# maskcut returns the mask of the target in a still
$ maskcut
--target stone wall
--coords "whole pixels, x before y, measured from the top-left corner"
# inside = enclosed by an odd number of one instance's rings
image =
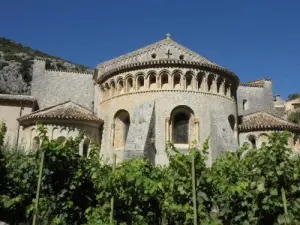
[[[238,114],[240,115],[244,115],[260,111],[263,111],[271,113],[276,114],[276,111],[274,105],[274,99],[272,87],[272,81],[268,80],[264,80],[263,82],[263,86],[240,85],[238,88],[237,93],[237,98]],[[245,106],[245,110],[243,106],[244,104]],[[244,103],[244,101],[246,101],[245,105]]]
[[[114,115],[120,110],[127,110],[131,117],[136,106],[144,102],[155,101],[155,119],[154,144],[156,149],[155,164],[164,164],[168,163],[167,157],[165,151],[166,143],[168,139],[167,130],[167,124],[170,118],[171,113],[173,109],[179,106],[186,106],[192,109],[195,118],[198,124],[198,127],[195,131],[195,139],[197,139],[199,147],[202,147],[205,140],[209,137],[221,137],[226,136],[226,140],[218,139],[218,146],[211,141],[211,152],[219,151],[219,149],[215,149],[215,147],[219,147],[225,150],[236,150],[232,147],[237,145],[237,140],[231,128],[227,116],[232,115],[236,118],[236,102],[231,98],[215,94],[189,90],[151,90],[153,91],[136,92],[126,93],[105,101],[101,103],[99,115],[105,122],[104,127],[102,143],[102,153],[109,159],[114,151],[111,141],[112,136],[111,129],[114,119]],[[214,130],[210,129],[213,125],[217,128]],[[212,161],[210,157],[208,164],[210,165]]]
[[[51,71],[45,70],[45,61],[35,60],[33,67],[33,75],[31,95],[37,99],[40,109],[52,106],[66,101],[71,100],[76,103],[93,111],[94,109],[94,93],[93,74],[84,74],[71,72],[55,71]]]

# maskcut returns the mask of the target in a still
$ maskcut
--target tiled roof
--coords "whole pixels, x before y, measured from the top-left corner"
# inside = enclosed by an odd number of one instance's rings
[[[99,117],[95,116],[92,112],[73,102],[69,101],[68,101],[45,109],[36,111],[28,115],[19,118],[18,121],[22,123],[28,121],[45,119],[50,120],[72,120],[87,121],[91,121],[99,123],[102,123],[102,121]]]
[[[256,87],[264,87],[264,81],[272,81],[271,79],[267,78],[262,78],[260,79],[256,79],[258,80],[251,81],[244,83],[240,84],[241,86]]]
[[[292,123],[289,122],[281,118],[271,114],[264,112],[258,112],[251,114],[242,117],[242,122],[239,126],[240,131],[242,132],[260,130],[288,130],[293,131],[297,130],[300,131],[300,126],[296,124]]]

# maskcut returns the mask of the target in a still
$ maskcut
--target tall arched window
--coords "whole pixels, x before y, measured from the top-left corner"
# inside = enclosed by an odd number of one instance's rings
[[[115,114],[114,121],[114,129],[113,146],[116,148],[121,148],[125,147],[126,140],[130,125],[130,119],[129,114],[128,112],[124,110],[120,110]]]
[[[197,89],[199,90],[203,89],[203,85],[205,74],[203,73],[198,73],[197,76]]]
[[[32,151],[37,151],[39,148],[40,142],[40,138],[36,136],[36,137],[33,138],[32,143]]]
[[[118,90],[118,94],[122,94],[124,90],[123,88],[124,88],[123,80],[122,79],[118,81],[117,90]]]
[[[172,142],[175,144],[188,144],[190,140],[191,132],[191,119],[193,114],[192,110],[188,107],[184,106],[179,106],[172,111],[171,116]]]
[[[156,89],[157,88],[156,79],[156,74],[155,73],[151,73],[149,76],[149,89]]]
[[[86,138],[83,143],[83,153],[82,153],[84,157],[87,157],[88,155],[89,147],[90,143],[90,139],[88,138]]]
[[[114,96],[115,94],[116,86],[115,88],[115,83],[116,82],[112,81],[110,87],[110,92],[111,90],[110,96]]]
[[[212,91],[211,88],[212,90],[212,86],[214,79],[214,75],[213,74],[209,74],[207,79],[208,91]]]

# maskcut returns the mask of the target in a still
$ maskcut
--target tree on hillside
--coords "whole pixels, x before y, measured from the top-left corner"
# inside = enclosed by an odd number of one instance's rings
[[[288,96],[288,100],[293,100],[299,98],[300,98],[300,93],[294,93],[289,95]]]

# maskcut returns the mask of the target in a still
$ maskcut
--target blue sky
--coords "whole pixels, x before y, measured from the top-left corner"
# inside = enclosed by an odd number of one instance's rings
[[[11,39],[47,53],[94,68],[99,62],[104,61],[152,43],[164,38],[166,33],[171,33],[173,39],[213,61],[231,70],[237,74],[242,82],[264,77],[274,79],[274,94],[280,93],[285,98],[289,93],[300,92],[299,66],[300,62],[300,1],[258,0],[217,0],[204,1],[200,0],[153,0],[149,1],[139,0],[114,1],[96,0],[54,0],[50,1],[32,0],[21,1],[17,0],[1,1],[0,26],[0,35]]]

